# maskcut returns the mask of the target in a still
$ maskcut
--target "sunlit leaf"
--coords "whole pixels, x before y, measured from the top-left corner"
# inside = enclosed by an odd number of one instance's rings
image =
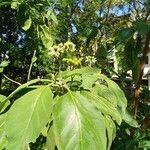
[[[25,22],[23,27],[21,28],[26,31],[31,27],[32,21],[31,17],[29,15],[29,17]]]
[[[140,127],[140,126],[136,120],[135,120],[127,111],[123,117],[123,120],[128,124],[133,127],[137,128]]]
[[[13,105],[8,112],[8,114],[6,120],[6,133],[8,142],[7,147],[8,150],[26,150],[30,142],[35,142],[36,139],[48,121],[49,118],[52,111],[53,102],[52,101],[52,94],[48,86],[44,86],[42,87],[37,89],[30,92],[29,92],[15,101]]]
[[[3,61],[0,63],[0,67],[5,67],[9,65],[9,61]]]
[[[58,21],[56,15],[53,13],[51,13],[51,18],[56,25],[58,24]]]
[[[54,131],[52,126],[48,132],[47,137],[47,146],[49,150],[54,150],[55,148],[56,142],[55,144]]]
[[[9,101],[6,101],[6,97],[4,95],[0,95],[0,112],[3,112],[7,107],[10,103]]]
[[[3,150],[5,147],[7,142],[6,138],[5,129],[4,131],[5,124],[6,114],[2,115],[0,115],[0,149]]]
[[[87,91],[81,93],[88,99],[86,100],[88,100],[95,105],[96,108],[100,110],[100,112],[106,115],[112,116],[111,117],[115,120],[116,120],[117,123],[120,124],[122,120],[121,114],[120,113],[117,109],[117,107],[113,107],[115,106],[107,99],[102,96],[103,95],[99,96],[98,95],[91,93],[93,92],[85,92]]]
[[[90,149],[97,150],[106,150],[107,144],[106,133],[106,129],[102,114],[84,97],[78,93],[70,92],[59,98],[59,102],[55,105],[53,115],[54,121],[53,119],[54,126],[54,130],[56,142],[58,149],[63,150],[75,150],[73,149],[80,150],[92,150]]]

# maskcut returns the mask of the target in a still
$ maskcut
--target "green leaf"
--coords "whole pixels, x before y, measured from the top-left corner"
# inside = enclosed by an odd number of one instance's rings
[[[29,15],[29,17],[25,22],[23,27],[21,28],[26,31],[31,27],[32,21],[31,17]]]
[[[83,96],[87,98],[87,100],[88,100],[95,105],[96,108],[99,109],[102,114],[111,116],[118,124],[121,124],[122,118],[120,113],[117,109],[117,107],[113,107],[115,106],[107,99],[102,96],[99,96],[94,93],[85,91],[81,93],[83,94],[81,95],[85,95]]]
[[[9,95],[5,101],[9,101],[7,100],[9,99],[15,95],[17,93],[23,89],[31,85],[41,81],[42,82],[50,82],[50,80],[46,79],[36,79],[32,80],[27,82],[28,83],[23,84],[20,86],[14,91]]]
[[[11,3],[11,8],[13,9],[17,9],[19,4],[21,4],[19,2],[15,1]]]
[[[82,84],[83,88],[86,89],[91,90],[93,86],[93,85],[98,79],[99,77],[100,79],[100,74],[83,74],[82,77],[82,81],[83,79]]]
[[[61,96],[56,104],[55,103],[53,114],[53,120],[54,130],[56,142],[58,149],[63,150],[92,150],[106,150],[107,143],[106,134],[106,129],[102,114],[96,109],[94,105],[93,105],[84,97],[78,93],[76,93],[69,91],[68,93],[63,96]]]
[[[135,25],[136,28],[139,33],[143,35],[147,34],[150,30],[150,26],[144,21],[140,20],[138,20]]]
[[[145,150],[148,150],[150,147],[150,141],[148,140],[141,140],[139,143],[138,149],[139,148],[149,148]]]
[[[127,101],[127,100],[124,93],[116,83],[108,78],[104,76],[103,77],[104,81],[105,80],[108,85],[109,92],[110,91],[111,91],[115,97],[115,100],[118,107],[118,111],[122,114],[122,116],[126,113]],[[112,99],[111,97],[110,102]]]
[[[4,101],[6,98],[6,96],[2,95],[0,95],[0,103]]]
[[[42,25],[40,26],[41,30],[40,35],[42,42],[45,47],[45,48],[49,49],[53,44],[53,42],[52,35],[49,28],[45,25]]]
[[[31,59],[32,63],[35,63],[37,59],[37,57],[36,56],[32,57],[32,61]]]
[[[107,130],[107,136],[108,140],[107,149],[109,150],[111,148],[112,142],[115,138],[116,136],[116,126],[112,119],[111,120],[110,116],[105,116],[104,118]]]
[[[51,114],[53,105],[52,94],[48,86],[43,86],[24,95],[14,102],[14,103],[8,112],[6,120],[6,133],[8,142],[7,146],[7,150],[26,150],[30,142],[35,142],[36,138],[37,138],[44,127],[47,123]]]
[[[6,97],[4,95],[0,95],[0,113],[4,111],[10,103],[9,101],[6,101]]]
[[[136,83],[139,77],[140,72],[140,68],[139,66],[140,62],[140,58],[138,57],[138,53],[139,54],[141,50],[141,46],[140,45],[137,47],[135,47],[136,44],[134,39],[130,39],[125,45],[125,56],[126,64],[128,68],[128,70],[132,70],[132,75],[133,79],[135,82]]]
[[[54,130],[52,126],[48,132],[47,139],[47,146],[49,150],[54,150],[55,148],[56,142],[55,144],[55,139]]]
[[[123,42],[129,39],[133,36],[134,32],[133,28],[125,28],[121,29],[118,33],[118,37],[117,37],[119,41]]]
[[[5,126],[5,124],[6,114],[2,115],[0,115],[0,150],[3,150],[5,147],[7,142],[4,128]]]
[[[123,120],[129,125],[135,128],[141,127],[140,126],[136,120],[135,120],[127,111],[123,117]]]
[[[1,74],[4,70],[4,68],[0,68],[0,72]]]
[[[77,69],[70,71],[64,71],[59,74],[59,75],[65,79],[66,78],[71,77],[69,76],[82,75],[86,75],[96,73],[94,74],[99,73],[100,73],[100,70],[96,68],[86,67],[82,67],[81,69]]]
[[[53,13],[51,13],[51,18],[56,25],[58,25],[58,21],[56,15]]]
[[[13,2],[0,2],[0,7],[4,5],[9,5]]]
[[[8,66],[9,62],[10,61],[4,61],[0,63],[0,67],[4,68],[4,67]]]
[[[117,101],[116,97],[113,92],[113,91],[110,90],[107,85],[99,84],[98,86],[97,84],[93,87],[92,92],[93,94],[97,95],[106,99],[115,107],[117,107]]]

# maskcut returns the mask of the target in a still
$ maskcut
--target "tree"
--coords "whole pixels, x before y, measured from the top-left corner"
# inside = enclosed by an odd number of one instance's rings
[[[126,101],[124,96],[116,84],[101,74],[90,68],[82,68],[86,66],[99,68],[101,72],[111,78],[113,74],[117,75],[122,89],[125,89],[127,72],[132,69],[132,78],[136,88],[133,94],[132,108],[129,105],[128,110],[132,109],[134,118],[137,116],[139,94],[145,61],[149,46],[149,2],[139,0],[130,2],[126,0],[120,1],[107,0],[99,2],[99,0],[89,1],[72,0],[66,1],[57,1],[49,0],[37,1],[20,0],[18,1],[1,1],[0,5],[1,15],[1,54],[0,58],[1,78],[1,93],[5,93],[9,97],[5,98],[2,96],[1,104],[2,114],[2,121],[5,112],[10,114],[6,124],[8,131],[6,134],[10,137],[14,135],[12,128],[9,123],[13,124],[11,116],[15,115],[10,113],[16,112],[20,109],[19,105],[26,107],[26,105],[33,106],[25,99],[34,97],[43,91],[42,97],[49,97],[50,101],[39,97],[35,100],[39,106],[35,110],[43,111],[40,106],[42,102],[49,104],[58,101],[54,106],[54,112],[53,109],[46,111],[54,116],[52,120],[44,117],[45,119],[35,131],[35,135],[30,135],[29,131],[30,126],[26,127],[29,138],[24,133],[16,137],[20,143],[23,142],[22,146],[26,147],[30,142],[34,142],[42,131],[41,135],[37,140],[42,140],[42,145],[39,141],[34,144],[30,144],[30,148],[42,149],[43,143],[45,144],[45,136],[51,136],[56,138],[46,138],[50,141],[50,146],[56,145],[60,149],[66,149],[67,144],[63,136],[58,139],[56,135],[61,133],[63,129],[59,125],[62,121],[56,116],[60,115],[60,119],[68,117],[61,115],[61,111],[68,115],[69,105],[74,111],[73,113],[78,119],[79,117],[87,132],[88,128],[84,124],[89,125],[91,130],[93,124],[99,130],[89,112],[83,107],[84,102],[94,115],[99,114],[104,124],[103,134],[97,136],[92,129],[92,134],[101,140],[103,137],[103,149],[110,148],[111,143],[114,138],[115,127],[114,122],[120,123],[119,118],[123,119],[126,123],[135,128],[131,130],[133,135],[139,129],[147,132],[149,121],[147,121],[148,115],[141,124],[141,129],[138,126],[136,121],[129,115],[125,113]],[[70,127],[68,131],[64,136],[69,138],[73,132]],[[112,64],[112,59],[115,55],[117,69]],[[114,116],[107,111],[113,109],[117,109]],[[45,131],[49,131],[45,135],[41,128],[47,124]],[[20,136],[24,137],[27,141],[27,144],[20,140]],[[28,114],[26,121],[30,118],[33,125],[34,119]],[[11,141],[8,137],[8,147],[12,148]],[[78,149],[86,148],[86,144],[79,142],[84,147],[79,147]],[[109,103],[111,98],[115,98],[113,105]],[[81,118],[86,116],[85,111],[90,122]],[[26,110],[15,120],[21,118],[25,114]],[[98,148],[100,143],[90,144]],[[108,127],[110,122],[114,129]],[[122,95],[124,103],[119,99]],[[79,120],[74,120],[80,126]],[[111,97],[105,94],[110,92]],[[18,125],[21,131],[23,126]],[[92,107],[96,105],[97,111]],[[105,108],[106,105],[113,107]],[[104,132],[107,129],[108,135]],[[13,143],[18,147],[18,143]],[[131,149],[136,146],[136,142]],[[38,80],[29,80],[39,78]],[[41,86],[45,84],[49,86]],[[63,128],[67,128],[64,124]],[[7,18],[9,16],[9,23]],[[80,131],[79,135],[82,135]]]

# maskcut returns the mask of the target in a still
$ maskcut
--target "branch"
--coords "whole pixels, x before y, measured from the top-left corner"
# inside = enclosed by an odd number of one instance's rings
[[[146,37],[146,38],[142,54],[143,54],[140,60],[140,73],[139,78],[136,84],[135,83],[135,87],[132,98],[132,109],[133,117],[136,118],[138,109],[139,98],[140,90],[141,83],[143,75],[143,73],[145,65],[147,54],[149,49],[150,39],[150,32],[149,32]]]
[[[11,79],[4,74],[2,75],[8,80],[20,86],[22,84],[18,82]]]
[[[150,123],[150,111],[149,113],[144,119],[141,125],[141,130],[144,132],[148,127]]]
[[[33,64],[32,59],[31,62],[28,73],[27,80],[28,82],[30,79],[31,71]],[[36,54],[36,50],[34,50],[33,57],[31,58],[34,58]]]

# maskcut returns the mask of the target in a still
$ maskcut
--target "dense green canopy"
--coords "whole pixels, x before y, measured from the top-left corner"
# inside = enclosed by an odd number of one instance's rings
[[[8,110],[7,130],[6,132],[8,136],[13,137],[16,130],[12,129],[10,123],[15,124],[24,114],[28,115],[24,121],[24,126],[18,125],[18,129],[26,128],[27,134],[23,132],[19,134],[28,142],[21,140],[18,134],[14,139],[18,140],[18,146],[8,138],[8,149],[15,147],[22,150],[27,148],[28,143],[32,142],[36,144],[30,144],[30,149],[44,149],[45,143],[45,137],[47,137],[49,148],[54,149],[55,145],[60,149],[73,149],[74,145],[79,149],[83,150],[89,146],[89,149],[98,149],[102,142],[102,150],[111,149],[125,149],[150,148],[149,123],[149,105],[150,101],[148,87],[142,85],[143,72],[149,50],[150,38],[150,0],[50,0],[0,0],[0,93],[9,97],[0,97],[0,112],[4,115],[0,115],[0,123],[4,120]],[[43,113],[44,118],[40,116],[43,123],[36,128],[34,122],[42,111],[48,112],[49,116],[53,114],[54,118],[48,120],[48,116]],[[12,122],[13,118],[12,114],[15,116],[22,108],[27,107],[30,97],[32,102],[29,107],[29,111],[33,111],[33,117],[24,110],[21,114],[16,117],[16,121]],[[77,116],[70,124],[66,119],[68,126],[64,123],[66,118],[65,114],[70,114]],[[92,74],[86,67],[99,68],[98,72],[101,72],[100,76],[96,74]],[[98,133],[92,132],[90,137],[85,131],[95,127]],[[78,136],[81,136],[93,145],[78,141]],[[0,148],[4,148],[7,142],[1,143],[4,132],[0,136]],[[71,129],[72,125],[74,120],[76,126],[83,126],[80,132],[77,128]],[[47,105],[55,105],[54,112],[48,110]],[[123,119],[124,121],[123,125],[117,129],[115,125],[115,120],[119,125]],[[33,133],[32,124],[36,131],[34,135],[30,135],[29,130],[31,129]],[[37,79],[33,86],[28,85],[28,81],[32,83],[33,79]],[[46,136],[41,129],[47,124],[46,128]],[[117,135],[112,147],[111,144],[115,137],[116,130],[117,130]],[[61,135],[59,138],[51,139],[54,135]],[[126,97],[128,103],[127,114],[125,110],[126,106]],[[107,78],[114,79],[115,76],[117,84]],[[47,85],[47,81],[50,89],[44,86],[37,88],[41,85]],[[41,97],[49,97],[50,101],[44,99]],[[93,141],[92,136],[97,138],[98,141]],[[47,94],[41,94],[38,98],[37,94],[42,92]],[[32,107],[33,103],[37,103],[37,107]],[[91,113],[97,114],[92,119]],[[27,119],[31,119],[26,127]],[[120,88],[125,92],[125,98]],[[3,129],[0,124],[0,134]],[[71,143],[66,143],[65,137]],[[96,117],[99,113],[101,120]],[[56,106],[51,99],[55,99]],[[112,126],[112,128],[108,128],[108,124]],[[102,125],[101,129],[97,123]],[[17,92],[13,92],[17,87]],[[91,109],[90,113],[86,110]],[[4,103],[7,99],[7,105]],[[99,85],[94,85],[98,82]],[[109,107],[104,106],[109,104]],[[74,135],[74,138],[69,139]],[[124,142],[126,144],[119,144]],[[114,100],[113,104],[110,103]],[[108,78],[102,75],[106,75]],[[77,132],[75,136],[74,132]]]

